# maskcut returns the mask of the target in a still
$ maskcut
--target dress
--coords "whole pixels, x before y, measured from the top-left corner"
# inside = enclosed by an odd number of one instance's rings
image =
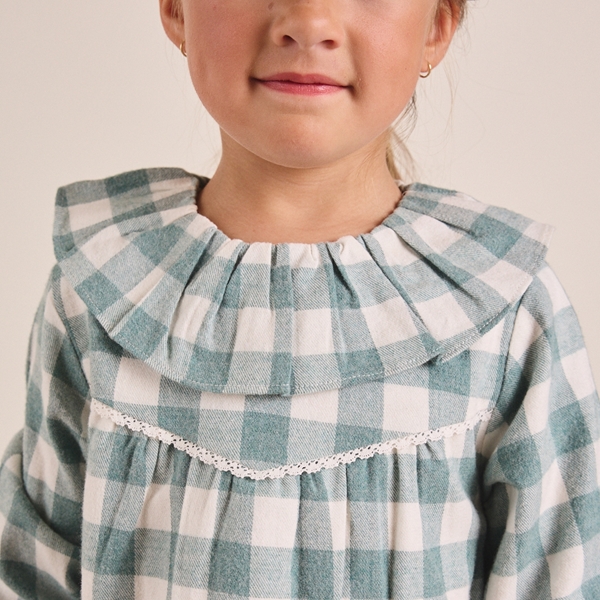
[[[229,239],[195,209],[195,197],[207,180],[176,169],[150,169],[60,188],[56,201],[55,266],[31,333],[26,428],[8,447],[0,474],[0,598],[187,599],[492,599],[600,599],[600,409],[578,323],[564,291],[544,261],[550,228],[503,209],[486,206],[462,194],[418,184],[409,185],[397,210],[370,233],[323,244],[251,244]]]

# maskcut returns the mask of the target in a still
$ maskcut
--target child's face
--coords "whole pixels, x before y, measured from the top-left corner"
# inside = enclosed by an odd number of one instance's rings
[[[456,24],[443,10],[436,19],[437,0],[183,0],[183,21],[170,16],[171,0],[161,0],[163,21],[168,34],[177,46],[185,38],[191,78],[202,103],[218,123],[230,143],[272,163],[290,167],[313,167],[327,165],[354,153],[371,152],[384,142],[387,130],[402,111],[413,94],[420,71],[426,71],[428,62],[435,66],[445,54]],[[335,81],[337,85],[293,85],[285,81],[312,74],[317,84]]]

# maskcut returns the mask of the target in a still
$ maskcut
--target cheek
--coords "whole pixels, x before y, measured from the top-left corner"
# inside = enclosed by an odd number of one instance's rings
[[[437,0],[392,0],[379,8],[378,12],[372,12],[368,20],[364,20],[361,28],[375,48],[381,53],[385,53],[390,63],[401,61],[410,66],[421,56],[424,51],[429,32],[433,14]]]
[[[186,43],[188,51],[188,63],[193,84],[202,102],[208,110],[215,99],[231,98],[231,94],[236,95],[235,82],[240,80],[240,73],[243,77],[250,74],[249,62],[254,42],[252,35],[253,27],[247,13],[231,10],[226,3],[215,5],[211,3],[204,3],[208,5],[206,11],[195,11],[186,22]]]
[[[414,93],[418,80],[420,60],[416,60],[409,52],[404,52],[397,45],[385,44],[380,44],[372,50],[369,61],[365,61],[364,66],[365,72],[360,74],[359,96],[373,108],[375,115],[379,114],[381,118],[394,120],[402,111]]]

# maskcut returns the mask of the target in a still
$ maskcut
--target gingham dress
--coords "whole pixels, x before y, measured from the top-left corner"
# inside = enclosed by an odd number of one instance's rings
[[[30,351],[26,427],[8,447],[0,476],[0,598],[5,599],[336,599],[600,599],[599,405],[577,321],[565,293],[544,260],[550,229],[506,210],[487,206],[461,194],[417,184],[408,187],[398,208],[371,233],[320,244],[246,243],[228,238],[196,210],[195,199],[206,180],[176,169],[153,169],[61,188],[57,198],[55,244],[57,262],[33,328]]]

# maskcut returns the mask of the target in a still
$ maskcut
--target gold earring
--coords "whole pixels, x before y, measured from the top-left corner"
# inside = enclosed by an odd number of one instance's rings
[[[419,74],[421,78],[426,78],[430,75],[432,71],[432,67],[431,63],[428,62],[428,70],[425,72],[420,72],[420,74]]]
[[[184,57],[187,57],[186,47],[185,42],[183,39],[179,46],[180,51]]]

